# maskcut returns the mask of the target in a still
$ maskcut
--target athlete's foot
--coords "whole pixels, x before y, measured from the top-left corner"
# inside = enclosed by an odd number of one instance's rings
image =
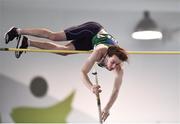
[[[28,38],[25,36],[23,36],[19,39],[21,40],[18,40],[16,48],[21,49],[27,49],[29,45],[28,42]],[[20,57],[23,52],[24,51],[15,51],[15,54],[16,58],[20,58]]]
[[[17,28],[16,27],[12,27],[6,34],[5,32],[5,43],[8,44],[8,43],[16,38],[18,41],[20,37],[20,36],[17,31]]]

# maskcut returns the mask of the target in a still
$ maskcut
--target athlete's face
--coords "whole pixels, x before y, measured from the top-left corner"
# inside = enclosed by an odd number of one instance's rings
[[[121,61],[116,55],[111,56],[113,57],[108,57],[106,63],[106,69],[108,69],[110,71],[114,70],[114,69],[122,63],[122,59]]]

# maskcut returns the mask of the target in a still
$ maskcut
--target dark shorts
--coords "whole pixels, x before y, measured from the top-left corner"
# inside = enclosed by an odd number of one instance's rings
[[[95,22],[88,22],[77,26],[71,27],[67,29],[64,30],[64,31],[66,35],[67,40],[72,40],[72,42],[71,42],[75,47],[76,50],[92,50],[94,46],[92,44],[92,40],[93,36],[94,36],[103,28],[99,23]]]

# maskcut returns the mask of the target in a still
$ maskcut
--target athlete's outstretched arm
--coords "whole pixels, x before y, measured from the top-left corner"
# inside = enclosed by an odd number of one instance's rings
[[[113,88],[112,93],[109,100],[106,105],[102,112],[102,120],[105,121],[109,115],[110,108],[111,108],[117,98],[120,88],[120,87],[122,83],[123,71],[119,65],[114,71],[115,73],[115,77],[114,84]]]

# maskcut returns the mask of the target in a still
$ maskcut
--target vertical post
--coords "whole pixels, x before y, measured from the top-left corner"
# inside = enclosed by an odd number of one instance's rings
[[[101,117],[101,104],[99,92],[96,96],[97,99],[97,103],[99,115],[99,123],[102,124],[103,124]],[[98,78],[96,68],[95,71],[92,73],[95,77],[95,81],[98,86]]]

